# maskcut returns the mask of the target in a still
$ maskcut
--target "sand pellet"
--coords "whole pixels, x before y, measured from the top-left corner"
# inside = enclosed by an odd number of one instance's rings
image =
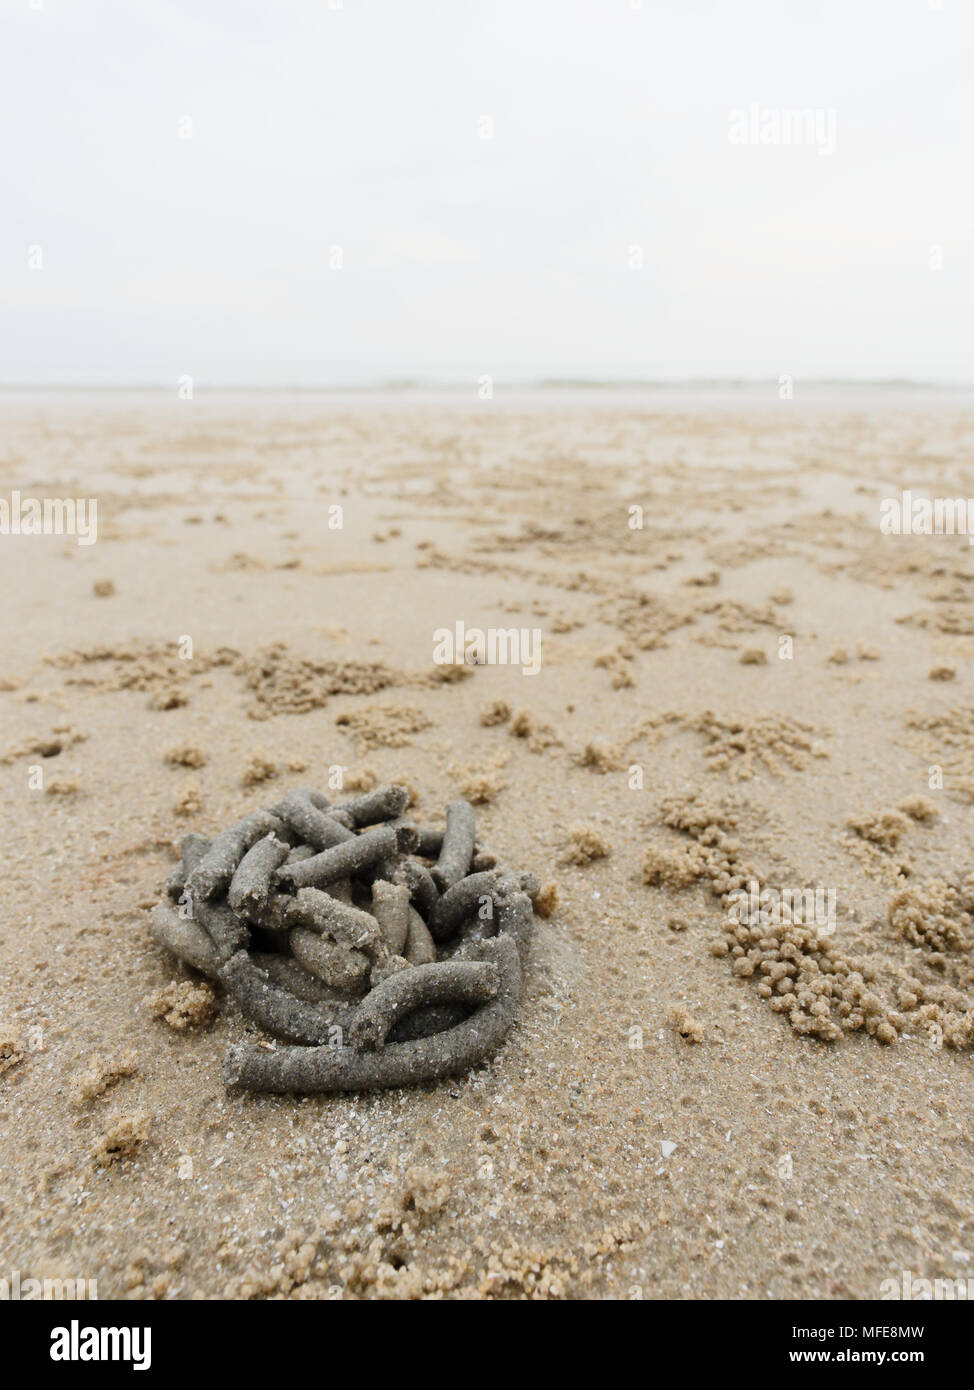
[[[414,968],[404,957],[388,953],[380,960],[372,962],[370,969],[369,980],[370,988],[373,989],[385,980],[404,970],[410,970]]]
[[[265,931],[277,934],[289,931],[294,924],[288,920],[288,913],[293,901],[292,896],[273,887],[267,899],[260,909],[259,913],[252,916],[249,923],[252,936],[258,931]],[[281,949],[279,944],[272,949]]]
[[[165,888],[167,895],[172,899],[177,900],[181,897],[188,877],[194,871],[209,847],[209,840],[195,833],[191,833],[182,838],[180,845],[180,860],[167,878]]]
[[[246,947],[250,941],[250,930],[248,925],[233,912],[226,901],[209,902],[192,900],[187,906],[190,914],[206,933],[214,945],[217,957],[221,964],[238,950]]]
[[[355,1002],[349,1000],[347,994],[330,986],[310,973],[295,958],[274,952],[257,952],[252,950],[249,954],[254,965],[275,983],[290,993],[308,1002],[333,1006],[350,1006]]]
[[[415,908],[411,906],[409,910],[409,921],[406,942],[403,954],[411,965],[422,965],[434,962],[436,958],[436,946],[426,924]]]
[[[503,1043],[513,1023],[522,980],[518,951],[510,938],[502,936],[481,945],[482,958],[496,965],[499,980],[497,996],[455,1027],[422,1039],[386,1045],[372,1052],[359,1052],[350,1047],[286,1047],[269,1051],[246,1043],[230,1047],[224,1062],[223,1075],[227,1086],[259,1091],[301,1094],[362,1090],[418,1084],[467,1070],[494,1052]]]
[[[390,953],[377,919],[369,913],[340,901],[327,893],[315,888],[303,888],[298,891],[288,914],[293,924],[309,928],[332,938],[336,943],[364,953],[372,960],[384,958]]]
[[[490,900],[501,877],[496,871],[491,870],[465,877],[451,887],[437,900],[429,917],[429,927],[435,941],[444,941],[456,932],[466,917],[481,910],[485,899]]]
[[[436,859],[440,852],[444,836],[444,831],[427,827],[416,827],[418,840],[416,852],[421,858]]]
[[[408,933],[409,923],[410,894],[405,884],[395,884],[377,878],[371,886],[372,911],[378,923],[389,950],[394,956],[403,953]]]
[[[498,886],[495,901],[496,928],[498,936],[505,935],[513,938],[517,946],[522,963],[525,959],[533,928],[533,910],[530,897],[520,889],[517,879],[505,879]]]
[[[396,854],[383,859],[363,872],[359,877],[362,884],[369,887],[376,882],[381,881],[393,883],[399,880],[399,866],[402,861],[400,855]]]
[[[354,827],[362,827],[395,819],[400,816],[409,804],[409,793],[404,786],[394,784],[341,803],[333,809],[337,813],[341,813]]]
[[[283,819],[282,808],[289,803],[292,797],[300,797],[309,802],[318,809],[328,811],[331,807],[330,799],[313,789],[303,788],[292,790],[278,802],[266,808],[272,814]]]
[[[414,852],[424,858],[436,859],[440,853],[445,831],[428,827],[415,827],[418,839],[418,847]],[[479,842],[475,842],[470,872],[481,871],[486,868],[496,867],[497,856],[481,846]],[[475,861],[484,858],[487,862],[477,867]]]
[[[285,863],[296,863],[312,857],[318,852],[315,848],[307,844],[299,844],[289,850]]]
[[[344,1038],[355,1012],[347,1006],[325,1006],[300,999],[272,980],[258,969],[245,951],[235,954],[220,970],[219,979],[238,1003],[244,1015],[272,1034],[290,1042],[311,1045],[330,1044],[334,1038]]]
[[[399,867],[398,877],[408,889],[411,901],[426,921],[431,920],[440,896],[439,891],[429,871],[416,860],[408,858],[403,860]]]
[[[415,826],[408,822],[400,821],[393,828],[396,838],[396,851],[398,856],[412,855],[416,853],[416,849],[419,842],[419,834]]]
[[[168,904],[160,903],[152,909],[149,920],[149,930],[156,942],[169,950],[181,960],[209,977],[216,977],[219,966],[219,962],[213,942],[201,926],[191,918],[183,916]]]
[[[474,852],[476,833],[476,819],[473,806],[467,800],[459,799],[448,804],[446,811],[446,828],[438,859],[431,872],[434,880],[441,890],[447,889],[467,875]]]
[[[284,826],[281,820],[266,811],[258,811],[240,820],[216,836],[187,880],[186,887],[194,899],[206,901],[227,890],[236,869],[249,848],[260,838],[272,831],[284,835]]]
[[[290,857],[290,848],[273,834],[269,834],[256,842],[246,853],[235,871],[228,890],[228,901],[233,911],[251,921],[259,921],[266,910],[273,891],[272,882],[275,870]]]
[[[333,816],[330,810],[326,812],[314,805],[306,793],[292,792],[275,806],[274,810],[301,839],[304,843],[319,851],[324,850],[354,839],[354,833]]]
[[[297,927],[290,934],[289,940],[292,952],[300,964],[312,974],[337,989],[361,992],[367,979],[369,968],[369,958],[361,952],[326,939],[316,932]]]
[[[533,904],[540,895],[542,890],[542,886],[539,878],[533,872],[525,872],[515,876],[518,880],[521,890],[529,896]]]
[[[372,828],[344,842],[299,863],[285,865],[277,871],[279,882],[295,890],[308,886],[322,887],[337,880],[347,878],[395,853],[397,847],[396,832],[388,826]]]
[[[440,946],[440,958],[459,958],[465,955],[467,947],[474,943],[482,942],[498,934],[497,913],[483,919],[479,914],[467,917],[453,936]]]
[[[489,963],[463,960],[433,963],[396,973],[374,988],[358,1008],[349,1028],[348,1041],[358,1051],[371,1051],[383,1044],[393,1026],[416,1008],[437,1004],[462,1002],[472,1004],[485,1002],[496,995],[499,985],[497,969]]]

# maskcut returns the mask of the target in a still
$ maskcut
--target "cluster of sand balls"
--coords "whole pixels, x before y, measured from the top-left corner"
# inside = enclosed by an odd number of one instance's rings
[[[815,925],[795,922],[755,923],[727,921],[723,936],[712,943],[712,954],[730,957],[735,975],[756,979],[758,992],[774,1011],[785,1014],[795,1032],[833,1041],[846,1032],[864,1030],[882,1042],[892,1042],[905,1021],[870,988],[875,978],[873,971],[846,958],[831,939],[820,935]],[[701,879],[707,882],[726,908],[732,904],[732,894],[760,876],[754,866],[743,858],[739,841],[732,835],[737,818],[699,801],[663,803],[664,823],[689,835],[692,843],[680,852],[651,849],[643,862],[643,881],[683,888]]]
[[[795,1032],[833,1042],[845,1032],[863,1031],[884,1044],[918,1028],[931,1045],[963,1049],[974,1047],[974,965],[974,873],[952,883],[937,879],[910,885],[892,898],[887,915],[891,936],[907,939],[912,948],[909,966],[883,971],[884,987],[874,967],[848,956],[813,924],[794,920],[736,920],[729,915],[722,935],[711,944],[712,954],[727,958],[737,976],[754,980],[759,994],[775,1012],[784,1013]],[[736,894],[762,875],[744,856],[734,833],[737,817],[699,796],[663,801],[663,823],[691,837],[680,849],[649,847],[643,861],[643,881],[681,890],[703,880],[726,909],[732,906]]]
[[[403,818],[410,797],[403,786],[391,785],[333,806],[317,791],[297,791],[233,824],[211,841],[191,833],[181,842],[181,860],[166,883],[167,900],[153,908],[149,925],[155,939],[183,961],[221,984],[247,1018],[288,1046],[242,1044],[230,1047],[223,1067],[226,1084],[252,1090],[300,1093],[362,1090],[419,1083],[465,1070],[496,1051],[512,1027],[540,884],[532,874],[509,874],[477,845],[474,808],[465,799],[449,803],[444,830],[424,829]]]

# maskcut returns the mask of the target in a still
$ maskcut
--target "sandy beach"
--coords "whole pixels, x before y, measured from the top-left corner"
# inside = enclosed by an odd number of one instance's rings
[[[1,403],[0,497],[97,498],[97,541],[65,535],[0,535],[4,603],[0,706],[5,878],[0,948],[0,1267],[34,1277],[95,1279],[100,1298],[873,1299],[901,1277],[974,1279],[974,684],[974,563],[967,534],[882,534],[884,498],[974,498],[974,404],[916,390],[781,401],[771,385],[764,395],[527,393],[515,400],[263,394],[8,393]],[[305,1098],[230,1094],[220,1078],[226,1047],[258,1033],[218,991],[210,1007],[192,972],[152,942],[146,924],[188,831],[209,834],[298,786],[327,786],[337,767],[349,788],[406,783],[418,818],[438,825],[451,798],[475,800],[482,843],[557,889],[557,907],[536,922],[517,1025],[498,1055],[469,1074],[415,1089]],[[538,632],[541,664],[437,665],[434,633],[457,627]],[[750,883],[817,894],[829,922],[748,929],[731,918],[726,895]],[[168,1020],[159,994],[181,980],[195,985]]]

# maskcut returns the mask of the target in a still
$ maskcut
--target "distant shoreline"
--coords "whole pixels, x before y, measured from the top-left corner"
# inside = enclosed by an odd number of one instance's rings
[[[809,403],[827,403],[832,400],[902,397],[937,400],[974,396],[974,383],[907,379],[805,379],[794,377],[794,399],[780,400],[777,379],[605,379],[572,377],[536,379],[494,378],[491,399],[480,399],[477,378],[458,380],[389,379],[372,381],[251,383],[245,380],[208,382],[202,376],[194,381],[194,400],[245,396],[372,400],[445,401],[488,407],[519,399],[581,398],[590,402],[601,396],[611,399],[744,402],[784,407]],[[134,381],[0,381],[0,397],[47,396],[141,396],[176,398],[177,377],[167,380],[160,376]]]

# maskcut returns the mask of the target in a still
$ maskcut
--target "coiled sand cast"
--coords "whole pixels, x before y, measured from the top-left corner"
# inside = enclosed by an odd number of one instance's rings
[[[166,882],[167,900],[153,908],[149,927],[155,939],[187,964],[223,985],[246,1017],[287,1046],[236,1044],[226,1054],[223,1070],[226,1085],[256,1091],[303,1093],[365,1090],[414,1084],[465,1071],[497,1050],[510,1031],[522,989],[522,971],[540,885],[532,874],[509,874],[476,844],[475,810],[463,799],[447,806],[445,831],[416,826],[402,817],[410,799],[404,786],[392,785],[334,806],[317,791],[297,791],[233,824],[210,841],[193,833],[182,840],[181,861]]]

